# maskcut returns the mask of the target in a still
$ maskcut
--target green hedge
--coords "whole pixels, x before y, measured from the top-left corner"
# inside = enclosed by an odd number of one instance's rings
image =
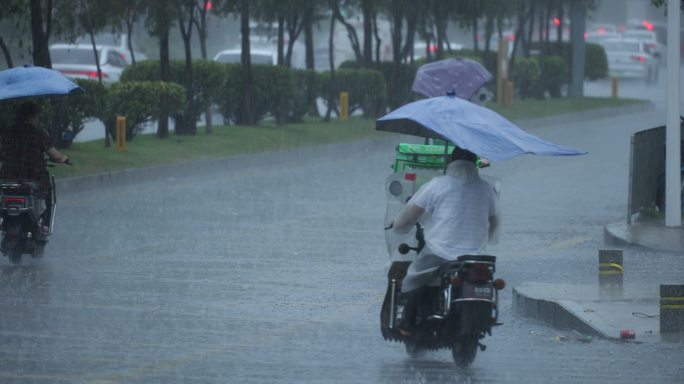
[[[569,73],[568,66],[561,56],[547,56],[542,59],[540,83],[541,96],[543,96],[547,91],[552,98],[559,98],[561,95],[561,87],[569,82]]]
[[[324,72],[320,75],[321,79],[321,95],[327,95],[323,98],[327,104],[327,96],[331,90],[335,104],[339,106],[339,98],[340,92],[349,92],[349,114],[361,108],[365,117],[375,118],[383,114],[386,108],[386,89],[384,77],[379,71],[367,69],[340,69],[335,72],[335,83],[331,85],[331,77],[330,72]]]
[[[316,101],[320,92],[320,78],[317,72],[313,70],[301,69],[293,69],[292,71],[294,86],[294,96],[290,108],[288,120],[292,122],[301,122],[304,116],[311,110],[316,107]]]
[[[194,118],[197,119],[214,103],[218,103],[222,93],[222,87],[225,77],[225,65],[210,60],[198,59],[193,61],[193,86],[194,88],[193,99],[196,103],[195,114]],[[160,81],[160,60],[147,60],[139,63],[134,67],[129,65],[123,72],[121,78],[121,82],[140,81]],[[169,73],[169,81],[181,85],[185,87],[185,60],[174,60],[170,62]],[[177,122],[184,121],[184,117],[182,113],[173,112],[172,115]]]
[[[608,66],[607,57],[603,48],[600,44],[585,43],[585,78],[589,80],[596,80],[608,77]],[[563,58],[568,68],[572,68],[572,44],[568,42],[550,43],[546,46],[546,56],[559,56]],[[532,49],[541,50],[542,44],[537,42],[532,45]],[[568,72],[568,77],[571,76]],[[568,78],[568,83],[571,80]]]
[[[169,82],[153,81],[117,82],[108,89],[108,118],[104,121],[108,131],[113,137],[115,133],[115,120],[117,115],[126,116],[126,123],[127,139],[132,140],[143,128],[143,124],[149,121],[158,119],[160,115],[160,100],[163,95],[167,96],[169,111],[183,111],[185,107],[185,90],[183,86]]]
[[[393,62],[377,62],[372,64],[371,68],[381,72],[385,80],[386,88],[386,102],[390,109],[395,109],[410,102],[414,101],[421,97],[410,89],[415,78],[416,72],[419,65],[418,63],[405,64],[403,63],[396,67]],[[361,64],[355,61],[346,61],[340,65],[340,69],[359,69],[364,67]]]
[[[536,58],[526,58],[522,57],[517,59],[511,75],[511,79],[518,92],[519,97],[522,99],[530,98],[535,96],[538,85],[541,75],[540,67]]]
[[[292,107],[295,94],[294,89],[295,85],[294,76],[291,70],[286,67],[267,65],[252,65],[253,89],[252,107],[257,121],[269,116],[275,117],[279,123],[283,123]],[[218,104],[226,121],[239,122],[245,121],[242,100],[244,86],[241,64],[223,64],[225,68],[226,74]]]

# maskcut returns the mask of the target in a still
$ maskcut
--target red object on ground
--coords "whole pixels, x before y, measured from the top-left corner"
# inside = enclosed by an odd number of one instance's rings
[[[620,331],[620,335],[621,339],[634,339],[635,337],[635,331],[630,329],[623,329]]]

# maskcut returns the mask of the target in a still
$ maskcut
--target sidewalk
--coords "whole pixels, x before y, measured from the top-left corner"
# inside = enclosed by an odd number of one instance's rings
[[[513,309],[523,316],[547,323],[557,328],[576,331],[584,335],[608,339],[621,340],[621,330],[632,330],[635,334],[633,341],[649,343],[662,342],[684,342],[684,332],[673,334],[660,334],[660,282],[650,282],[648,275],[637,281],[627,280],[623,282],[622,288],[600,288],[597,275],[596,284],[578,285],[559,283],[525,283],[513,290]],[[672,256],[684,258],[684,228],[670,228],[658,223],[644,224],[634,224],[619,223],[608,225],[605,229],[606,244],[622,246],[635,245],[670,252]],[[682,280],[671,283],[684,283],[684,274]]]
[[[646,343],[667,342],[684,342],[684,333],[660,335],[660,330],[658,285],[645,285],[625,286],[621,294],[608,292],[602,293],[598,285],[576,285],[544,283],[526,283],[513,289],[513,305],[515,310],[523,316],[547,323],[557,328],[575,331],[584,335],[608,339],[621,340],[621,330],[632,330],[635,334],[633,341]]]

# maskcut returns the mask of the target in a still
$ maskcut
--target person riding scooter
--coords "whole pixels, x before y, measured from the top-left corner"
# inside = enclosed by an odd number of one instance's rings
[[[46,198],[38,205],[40,210],[39,214],[42,219],[41,230],[45,233],[49,232],[50,215],[51,211],[45,208],[51,206],[50,180],[45,161],[45,153],[49,156],[51,160],[60,163],[68,162],[68,157],[59,152],[53,145],[47,132],[38,127],[39,105],[33,101],[27,101],[20,104],[16,112],[16,124],[0,134],[0,159],[2,163],[0,170],[0,179],[10,179],[33,180],[38,181]]]
[[[425,232],[425,246],[416,259],[410,265],[402,286],[402,294],[406,300],[404,312],[404,322],[399,327],[402,335],[409,337],[413,335],[419,301],[426,288],[432,281],[434,272],[442,265],[463,255],[482,255],[490,238],[497,230],[500,220],[497,196],[491,185],[480,178],[476,164],[477,156],[470,151],[455,147],[452,153],[445,175],[436,177],[421,187],[394,219],[392,227],[396,233],[407,233],[419,222],[423,225]]]

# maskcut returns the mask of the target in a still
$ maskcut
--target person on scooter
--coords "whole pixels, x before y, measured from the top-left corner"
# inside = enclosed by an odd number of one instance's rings
[[[412,262],[403,281],[401,291],[406,300],[403,323],[398,327],[404,336],[411,336],[415,330],[415,323],[419,301],[426,288],[434,278],[433,274],[442,265],[463,255],[482,255],[490,238],[496,233],[500,220],[497,195],[490,184],[480,178],[476,164],[477,156],[470,151],[455,147],[444,175],[436,177],[421,187],[394,219],[393,230],[398,233],[407,233],[420,221],[425,231],[425,245],[416,260]]]
[[[50,180],[46,165],[45,154],[49,156],[51,160],[60,163],[66,163],[68,158],[57,150],[52,143],[47,132],[38,127],[39,105],[33,101],[27,101],[20,104],[16,112],[16,124],[1,133],[0,142],[0,159],[2,163],[0,170],[0,179],[20,179],[37,181],[46,197],[39,205],[41,212],[42,221],[41,230],[45,233],[49,232],[51,209],[45,209],[51,206]]]

